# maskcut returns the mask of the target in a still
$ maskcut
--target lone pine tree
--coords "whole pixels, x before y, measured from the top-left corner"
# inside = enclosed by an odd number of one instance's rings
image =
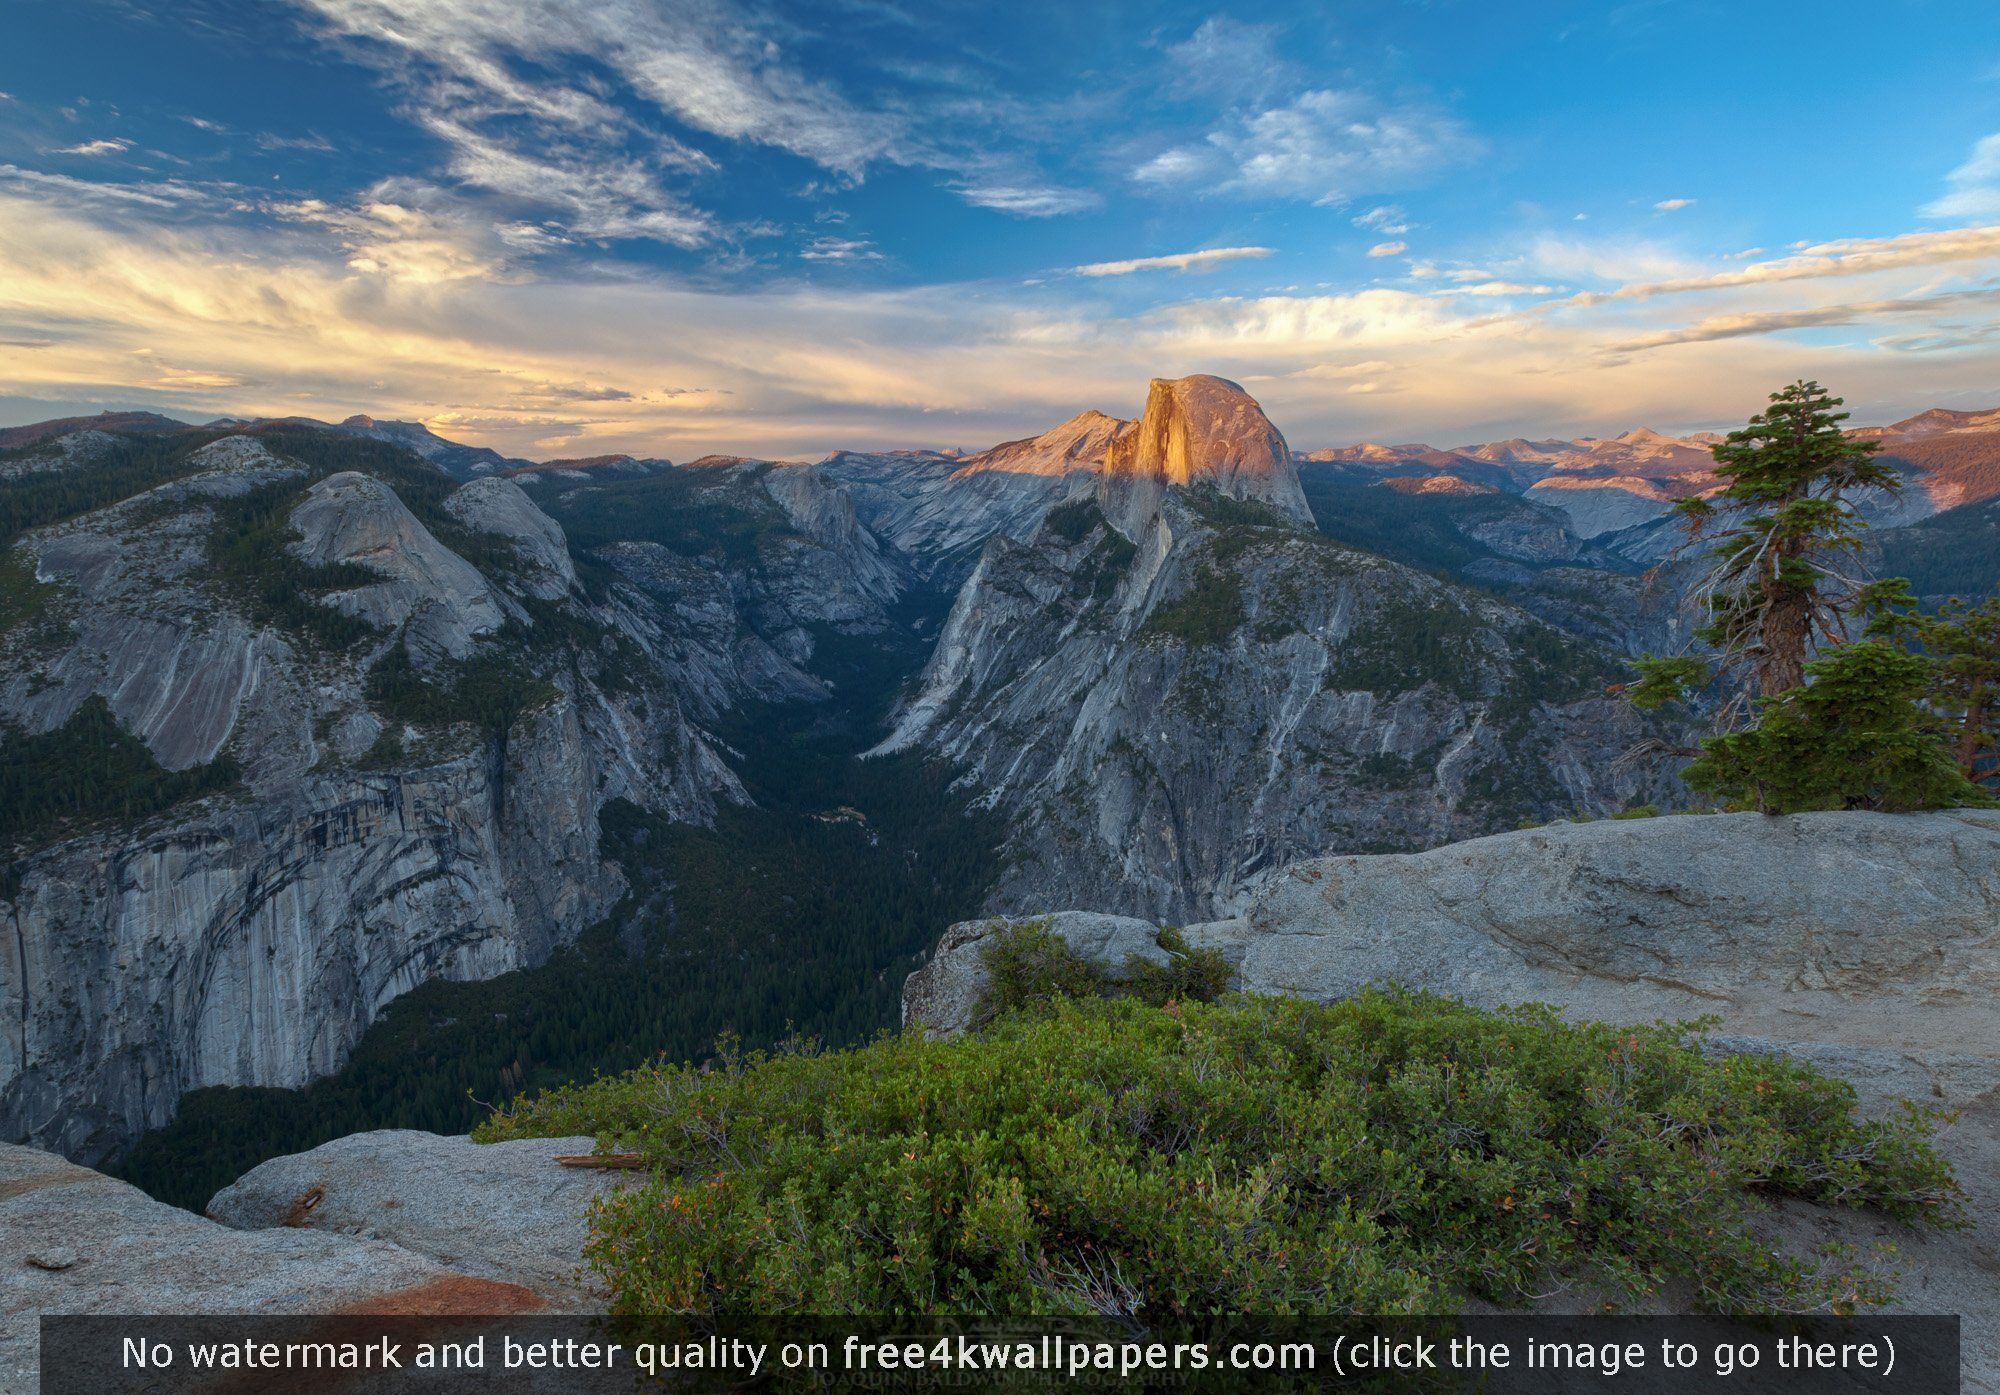
[[[1711,496],[1690,496],[1676,504],[1694,541],[1705,541],[1713,565],[1695,592],[1707,618],[1694,636],[1714,651],[1714,666],[1689,658],[1643,659],[1632,697],[1643,706],[1655,706],[1707,682],[1714,671],[1741,680],[1741,689],[1724,708],[1723,723],[1740,711],[1743,697],[1773,698],[1802,684],[1809,655],[1822,643],[1846,638],[1844,619],[1862,585],[1840,569],[1840,560],[1859,554],[1865,524],[1849,495],[1865,487],[1896,491],[1902,480],[1889,465],[1874,459],[1875,443],[1850,439],[1840,427],[1842,402],[1815,382],[1799,381],[1770,396],[1771,405],[1713,448],[1717,476],[1729,482]]]

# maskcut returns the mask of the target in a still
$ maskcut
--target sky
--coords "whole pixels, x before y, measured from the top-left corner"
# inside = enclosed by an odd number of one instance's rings
[[[810,459],[836,448],[974,448],[1040,431],[1085,408],[1136,415],[1152,377],[1217,372],[1253,391],[1295,447],[1708,428],[1739,422],[1792,378],[1819,378],[1865,422],[2000,401],[2000,7],[1964,0],[1617,0],[1351,0],[1343,5],[910,0],[0,0],[0,423],[99,410],[416,419],[450,437],[537,459],[621,451],[682,460],[713,451]]]

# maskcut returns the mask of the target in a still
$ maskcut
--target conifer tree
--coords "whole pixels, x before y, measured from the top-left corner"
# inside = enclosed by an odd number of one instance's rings
[[[1930,660],[1927,704],[1949,724],[1952,753],[1964,777],[1970,780],[1989,780],[2000,774],[2000,591],[1976,605],[1954,596],[1930,614],[1917,609],[1906,579],[1896,578],[1872,584],[1862,593],[1862,604],[1869,611],[1868,635],[1895,639],[1916,647]]]
[[[1802,684],[1812,651],[1826,642],[1846,638],[1844,619],[1862,585],[1841,570],[1842,559],[1859,553],[1865,524],[1848,495],[1865,487],[1894,491],[1902,481],[1890,466],[1874,459],[1875,443],[1850,439],[1842,429],[1841,401],[1815,382],[1799,381],[1770,396],[1770,406],[1713,448],[1717,476],[1729,482],[1712,496],[1684,498],[1676,507],[1688,524],[1691,541],[1706,542],[1713,565],[1695,593],[1707,620],[1694,634],[1715,652],[1715,669],[1741,678],[1746,696],[1774,698]],[[1641,706],[1656,706],[1706,682],[1714,670],[1697,659],[1647,659],[1639,662],[1642,678],[1631,694]],[[1724,725],[1742,708],[1734,698],[1723,710]]]

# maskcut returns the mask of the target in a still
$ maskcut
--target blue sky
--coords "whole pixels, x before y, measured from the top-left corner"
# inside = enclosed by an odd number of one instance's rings
[[[983,445],[1089,408],[1133,413],[1150,375],[1213,370],[1246,382],[1297,445],[1701,426],[1741,419],[1772,386],[1804,373],[1844,391],[1864,419],[2000,400],[2000,15],[1961,3],[1768,3],[1215,5],[913,4],[895,0],[769,5],[723,0],[80,0],[60,6],[13,1],[0,15],[0,420],[100,407],[418,416],[447,434],[537,456],[619,448],[682,457],[712,449],[808,456],[840,445]]]

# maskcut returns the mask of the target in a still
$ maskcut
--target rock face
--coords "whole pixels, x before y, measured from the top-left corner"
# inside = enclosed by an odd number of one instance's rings
[[[1939,1140],[1967,1190],[1975,1228],[1945,1236],[1891,1236],[1887,1223],[1819,1219],[1818,1239],[1897,1239],[1909,1272],[1901,1287],[1902,1311],[1965,1313],[1967,1389],[2000,1389],[2000,812],[1966,811],[1926,814],[1711,815],[1551,825],[1400,856],[1330,856],[1297,863],[1268,880],[1238,918],[1184,927],[1190,945],[1222,951],[1235,967],[1234,988],[1333,1001],[1372,983],[1396,983],[1492,1007],[1541,1000],[1579,1017],[1618,1022],[1718,1017],[1717,1050],[1797,1055],[1854,1084],[1865,1111],[1890,1112],[1900,1098],[1960,1114]],[[968,1025],[987,981],[979,946],[1006,921],[955,925],[904,989],[905,1020],[948,1032]],[[1055,916],[1050,928],[1109,968],[1146,951],[1151,925],[1099,916]]]
[[[387,1129],[342,1137],[307,1152],[268,1160],[217,1194],[206,1207],[209,1217],[241,1232],[291,1227],[388,1241],[455,1271],[503,1283],[522,1285],[566,1308],[601,1308],[606,1295],[582,1270],[591,1201],[638,1174],[558,1165],[557,1156],[591,1154],[595,1141],[588,1137],[522,1140],[480,1145],[466,1138]]]
[[[218,802],[147,829],[78,838],[28,859],[0,917],[0,1129],[80,1159],[98,1159],[172,1116],[181,1093],[210,1084],[298,1086],[337,1068],[386,1003],[429,978],[480,979],[541,962],[556,946],[605,913],[624,886],[617,872],[597,859],[597,796],[576,709],[564,703],[524,723],[502,756],[487,746],[423,770],[307,778],[289,800]]]
[[[1213,495],[1167,490],[1150,524],[1130,540],[1085,499],[1062,506],[1026,544],[996,538],[959,595],[922,679],[879,752],[920,748],[964,765],[968,784],[1011,816],[1010,859],[990,905],[1013,914],[1072,907],[1184,919],[1228,909],[1268,869],[1332,846],[1375,850],[1420,847],[1577,811],[1601,814],[1670,795],[1664,772],[1624,769],[1616,759],[1648,733],[1639,715],[1601,692],[1618,674],[1606,655],[1511,608],[1296,527],[1272,510],[1245,521],[1213,507]]]
[[[463,658],[479,635],[498,628],[507,616],[506,607],[484,574],[446,547],[413,516],[386,482],[349,470],[315,483],[290,519],[300,538],[290,551],[314,567],[353,563],[384,576],[382,584],[330,594],[325,602],[344,613],[390,630],[405,627],[414,652]]]
[[[445,502],[446,510],[473,530],[503,538],[512,543],[524,566],[523,587],[539,599],[550,600],[565,596],[576,583],[576,574],[567,541],[559,525],[542,513],[519,485],[508,479],[488,477],[474,480],[452,494]]]
[[[1253,398],[1234,382],[1207,375],[1195,375],[1175,380],[1153,379],[1143,417],[1119,430],[1107,450],[1098,496],[1106,514],[1129,535],[1145,524],[1166,487],[1211,488],[1228,497],[1264,503],[1290,519],[1310,527],[1312,520],[1287,444]]]
[[[498,1267],[482,1263],[478,1272],[450,1267],[409,1246],[277,1222],[269,1229],[236,1230],[152,1200],[139,1190],[45,1152],[0,1143],[0,1390],[25,1393],[37,1389],[40,1360],[37,1318],[43,1314],[443,1314],[501,1315],[574,1307],[569,1290],[486,1276]],[[574,1183],[563,1183],[546,1210],[565,1213],[576,1199]],[[512,1199],[514,1212],[537,1216],[535,1193]],[[500,1231],[488,1210],[483,1235],[498,1240]]]
[[[30,532],[18,546],[42,585],[29,620],[0,629],[0,741],[60,729],[95,695],[167,771],[233,760],[241,786],[145,820],[53,829],[7,851],[11,874],[0,888],[0,1134],[96,1162],[172,1115],[181,1092],[208,1084],[297,1086],[342,1064],[360,1034],[389,1000],[431,977],[480,978],[534,964],[609,910],[626,883],[600,856],[597,809],[613,796],[697,821],[739,790],[673,689],[657,636],[619,609],[644,600],[636,591],[594,607],[572,592],[567,540],[515,484],[491,479],[457,492],[415,460],[404,465],[421,518],[387,478],[313,465],[238,434],[190,450],[177,477],[135,496]],[[382,705],[370,675],[400,649],[444,683],[450,657],[481,652],[541,681],[540,695],[504,739],[465,720],[413,725]],[[306,578],[290,609],[266,610],[215,559],[216,510],[256,489],[293,528],[269,537],[273,567],[288,546]],[[297,623],[298,613],[326,603],[374,626],[343,649]],[[535,638],[528,602],[557,607],[574,655]],[[637,655],[615,682],[605,665],[614,651]],[[489,562],[490,575],[443,542],[441,532]]]

